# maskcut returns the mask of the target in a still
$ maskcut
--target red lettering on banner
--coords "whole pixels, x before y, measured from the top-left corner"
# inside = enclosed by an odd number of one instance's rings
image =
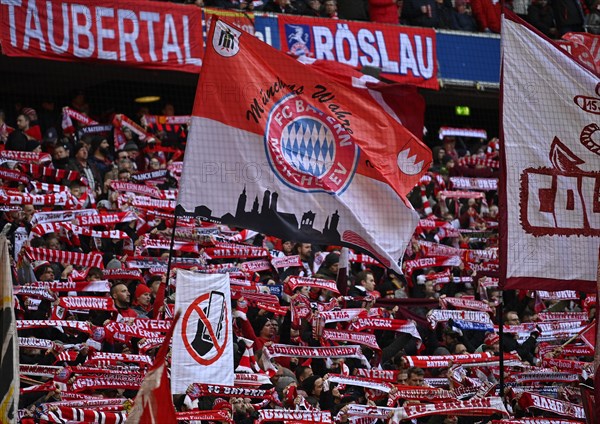
[[[192,31],[192,25],[201,26],[201,10],[180,5],[122,0],[109,3],[104,7],[87,0],[76,2],[72,0],[54,1],[32,0],[4,0],[0,2],[2,22],[1,37],[3,53],[10,56],[26,56],[66,61],[85,60],[112,62],[157,69],[169,69],[197,73],[201,65],[202,43],[202,31]]]

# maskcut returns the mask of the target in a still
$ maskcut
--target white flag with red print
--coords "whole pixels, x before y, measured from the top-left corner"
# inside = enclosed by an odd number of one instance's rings
[[[395,268],[417,224],[417,215],[404,198],[427,170],[431,160],[431,151],[403,126],[374,79],[353,71],[345,77],[322,72],[319,67],[303,64],[222,21],[216,21],[212,28],[197,92],[178,199],[178,212],[188,211],[212,221],[297,241],[343,245],[366,251],[386,266]]]
[[[179,269],[177,273],[177,288],[175,312],[181,314],[181,318],[176,325],[174,332],[171,377],[171,386],[173,394],[183,394],[191,383],[218,383],[224,385],[234,385],[233,343],[231,305],[230,282],[228,274],[205,274]]]
[[[574,60],[563,50],[515,16],[507,13],[503,19],[502,56],[503,142],[501,153],[504,157],[500,200],[503,205],[501,221],[505,230],[500,232],[501,273],[507,279],[504,288],[595,291],[595,287],[600,241],[600,129],[598,125],[600,110],[600,89],[599,78]]]

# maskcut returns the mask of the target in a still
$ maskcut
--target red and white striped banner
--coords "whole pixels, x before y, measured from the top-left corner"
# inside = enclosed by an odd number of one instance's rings
[[[45,413],[41,414],[40,419],[50,423],[81,422],[90,422],[108,424],[124,424],[127,417],[127,412],[104,412],[91,409],[69,408],[63,407],[59,407],[55,410],[49,410]]]
[[[0,202],[9,205],[23,205],[46,206],[62,206],[74,208],[77,202],[73,195],[69,192],[65,192],[42,195],[31,194],[12,192],[0,192]]]
[[[102,255],[99,253],[92,253],[88,254],[51,249],[26,247],[25,250],[25,255],[32,261],[39,261],[37,260],[52,262],[65,263],[82,266],[103,268]]]

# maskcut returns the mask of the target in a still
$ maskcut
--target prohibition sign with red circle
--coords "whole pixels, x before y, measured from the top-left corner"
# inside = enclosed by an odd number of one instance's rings
[[[182,322],[182,338],[186,349],[193,359],[202,365],[209,365],[215,362],[223,355],[229,336],[229,323],[227,305],[224,303],[225,310],[223,315],[225,323],[225,336],[221,345],[214,333],[211,323],[200,305],[205,301],[208,301],[210,297],[210,293],[205,293],[192,302],[185,313]],[[199,316],[206,328],[212,340],[216,353],[208,359],[204,358],[198,354],[190,344],[187,333],[188,323],[192,312],[196,312]]]

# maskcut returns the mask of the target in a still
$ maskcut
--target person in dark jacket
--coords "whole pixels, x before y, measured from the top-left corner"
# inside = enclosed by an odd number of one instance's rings
[[[340,19],[363,21],[369,21],[368,6],[368,0],[338,0],[338,15]]]
[[[559,37],[569,32],[583,32],[584,30],[583,23],[584,25],[584,14],[581,5],[578,0],[554,0],[552,3],[552,7],[556,21]]]
[[[405,0],[403,3],[402,18],[406,20],[409,25],[416,26],[433,28],[437,27],[439,20],[437,5],[435,0]]]
[[[537,29],[550,38],[556,38],[557,32],[556,23],[553,11],[547,0],[534,0],[528,9],[527,20]]]
[[[477,32],[477,23],[472,15],[471,7],[469,2],[465,0],[455,0],[455,12],[452,17],[453,19],[452,29],[456,30],[472,32]]]

